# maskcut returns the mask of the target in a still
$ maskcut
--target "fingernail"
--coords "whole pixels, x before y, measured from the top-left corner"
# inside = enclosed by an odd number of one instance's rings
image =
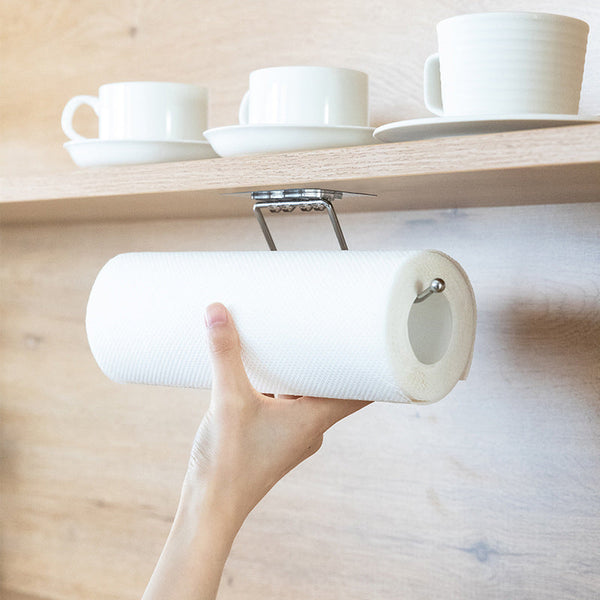
[[[218,303],[210,304],[206,309],[205,314],[205,322],[207,327],[210,328],[214,327],[214,326],[223,324],[227,322],[227,311],[223,305]]]

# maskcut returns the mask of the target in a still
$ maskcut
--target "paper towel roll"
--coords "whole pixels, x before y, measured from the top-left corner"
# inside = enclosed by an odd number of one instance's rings
[[[476,322],[475,302],[470,282],[460,265],[441,252],[360,251],[262,252],[239,252],[128,253],[116,256],[103,267],[94,283],[87,309],[86,326],[91,350],[102,371],[113,381],[192,387],[211,387],[211,367],[203,315],[206,305],[219,300],[229,308],[240,334],[244,362],[252,385],[261,392],[395,402],[434,402],[445,396],[459,380],[466,378],[471,362]],[[415,297],[437,276],[446,282],[446,290],[414,305]]]

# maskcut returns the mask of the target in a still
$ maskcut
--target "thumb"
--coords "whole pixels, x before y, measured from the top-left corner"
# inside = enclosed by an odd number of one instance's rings
[[[241,348],[239,336],[230,314],[224,305],[219,303],[213,303],[206,308],[205,315],[205,320],[207,328],[208,341],[213,373],[213,388],[226,389],[235,388],[239,390],[240,386],[250,386],[241,357]]]

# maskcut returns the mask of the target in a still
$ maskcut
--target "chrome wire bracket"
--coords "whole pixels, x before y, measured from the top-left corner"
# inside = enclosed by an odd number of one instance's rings
[[[277,249],[261,209],[267,209],[272,213],[292,213],[297,206],[302,212],[319,211],[327,211],[341,250],[349,250],[332,201],[341,199],[344,193],[355,195],[373,196],[373,194],[357,194],[349,192],[311,188],[296,188],[279,190],[257,191],[251,192],[251,196],[254,201],[253,209],[270,250],[276,251]]]
[[[262,210],[267,209],[272,213],[292,213],[298,206],[301,212],[320,211],[327,211],[341,250],[347,251],[348,247],[332,201],[342,199],[344,194],[351,195],[376,196],[371,194],[322,189],[318,188],[295,188],[277,190],[233,192],[234,195],[250,193],[254,204],[253,209],[267,243],[271,251],[277,251],[276,246],[263,214]],[[421,303],[432,295],[443,292],[447,286],[442,278],[436,278],[431,281],[430,285],[416,296],[414,303]]]

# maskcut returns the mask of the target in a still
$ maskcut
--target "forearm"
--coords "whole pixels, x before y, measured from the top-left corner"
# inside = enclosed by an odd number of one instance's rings
[[[184,487],[178,509],[167,541],[144,594],[142,600],[215,600],[222,572],[233,541],[242,522],[231,517],[216,500],[211,500],[205,492]]]

